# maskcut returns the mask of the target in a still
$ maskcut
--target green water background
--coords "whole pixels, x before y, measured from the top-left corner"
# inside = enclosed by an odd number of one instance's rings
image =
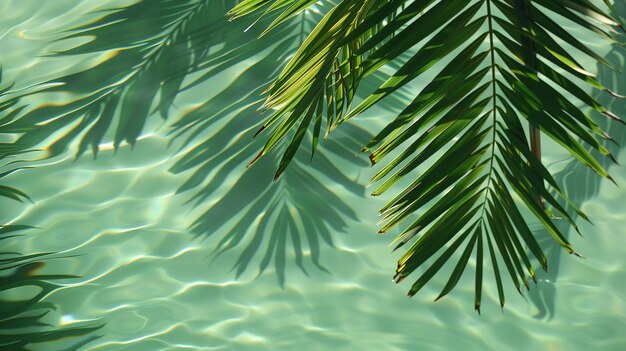
[[[220,236],[194,240],[187,228],[206,208],[186,206],[189,195],[174,195],[177,188],[187,179],[186,174],[174,175],[167,170],[176,162],[175,149],[168,146],[167,124],[154,118],[133,150],[124,145],[115,155],[111,146],[104,145],[96,161],[87,155],[75,161],[72,150],[60,157],[38,162],[39,167],[9,176],[7,183],[25,190],[35,203],[21,206],[7,200],[0,201],[2,219],[37,225],[41,228],[8,248],[23,252],[59,251],[75,257],[50,261],[44,271],[79,275],[83,278],[65,281],[66,286],[47,298],[59,306],[47,319],[52,323],[68,324],[86,320],[102,320],[108,324],[97,333],[104,336],[87,345],[84,350],[530,350],[626,350],[626,238],[624,227],[626,220],[626,169],[614,167],[610,171],[621,188],[593,177],[579,176],[569,191],[575,193],[599,183],[598,193],[581,205],[595,225],[578,221],[586,238],[570,235],[573,246],[587,258],[578,259],[558,250],[551,262],[558,261],[558,272],[550,271],[535,288],[535,298],[522,298],[509,288],[505,309],[501,313],[494,285],[486,287],[482,317],[473,312],[473,281],[468,273],[451,296],[433,304],[445,277],[440,275],[416,297],[406,298],[407,284],[396,285],[390,280],[398,255],[389,254],[389,236],[376,235],[377,210],[385,203],[385,198],[372,198],[340,184],[327,187],[354,212],[331,229],[334,247],[320,243],[321,264],[331,273],[327,273],[304,260],[305,274],[294,262],[294,253],[287,248],[284,266],[271,264],[258,275],[259,258],[252,262],[237,280],[232,269],[244,247],[235,248],[216,258],[214,249]],[[50,58],[43,56],[69,43],[49,43],[57,32],[96,16],[93,11],[133,2],[129,1],[76,1],[1,0],[0,48],[7,81],[16,81],[21,88],[92,64],[94,57]],[[245,62],[204,85],[180,95],[171,115],[182,114],[236,79]],[[365,185],[373,171],[333,155],[330,160],[358,184]],[[230,171],[228,178],[212,195],[208,203],[217,203],[246,172],[242,165]],[[558,172],[568,163],[565,153],[547,143],[545,159],[551,171]],[[612,49],[591,36],[584,38],[604,55]],[[227,231],[244,213],[232,207],[232,220],[218,230]],[[377,127],[367,115],[363,126],[375,131]],[[58,350],[59,345],[43,344],[39,350]],[[322,174],[313,167],[306,172],[323,180]],[[626,155],[622,152],[617,161],[626,165]],[[279,276],[283,267],[285,280],[281,287]],[[392,114],[380,109],[369,115]],[[259,179],[262,187],[269,179]],[[313,254],[305,249],[305,258]],[[36,97],[28,103],[37,104]]]

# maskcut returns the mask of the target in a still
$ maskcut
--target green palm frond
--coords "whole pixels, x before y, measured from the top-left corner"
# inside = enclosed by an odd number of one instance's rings
[[[609,14],[614,8],[600,8],[590,1],[504,0],[340,1],[321,20],[269,89],[265,106],[273,110],[260,130],[271,130],[261,156],[274,148],[291,132],[277,176],[294,156],[308,129],[312,129],[314,141],[320,133],[322,117],[328,130],[364,112],[417,79],[423,80],[423,87],[406,107],[366,145],[372,164],[387,161],[372,179],[379,184],[372,195],[381,195],[390,189],[403,189],[381,210],[384,224],[379,232],[384,233],[403,223],[404,228],[394,242],[408,248],[399,260],[395,278],[398,283],[412,273],[426,266],[408,292],[410,296],[418,292],[458,251],[460,256],[437,300],[455,288],[472,255],[476,262],[475,308],[479,311],[481,306],[484,262],[491,261],[501,306],[505,301],[502,275],[508,275],[518,291],[529,286],[527,276],[535,280],[534,260],[547,269],[546,257],[529,226],[529,220],[522,209],[527,209],[568,253],[576,253],[553,219],[558,216],[578,230],[572,214],[587,219],[563,191],[540,160],[540,131],[573,155],[577,160],[601,176],[612,179],[588,147],[602,157],[613,158],[604,143],[612,140],[595,119],[584,113],[577,104],[588,107],[608,120],[622,121],[582,88],[581,84],[617,96],[578,62],[583,57],[613,68],[610,63],[563,27],[561,21],[609,41],[624,28]],[[289,14],[292,8],[302,9],[311,4],[306,1],[270,1],[246,0],[230,11],[235,17],[264,9]],[[382,84],[353,108],[348,107],[361,81],[366,81],[373,73],[399,61],[400,67]],[[424,78],[427,72],[434,72],[434,78]],[[521,120],[529,121],[530,128],[523,127]]]
[[[275,178],[279,177],[296,153],[297,147],[302,141],[310,124],[314,123],[314,130],[312,148],[314,152],[322,127],[322,117],[326,116],[325,124],[326,136],[334,124],[340,120],[354,96],[360,79],[361,67],[359,52],[363,41],[358,38],[346,45],[343,39],[351,34],[357,23],[382,2],[378,1],[351,2],[347,1],[341,3],[326,13],[269,89],[269,95],[263,107],[275,110],[259,130],[257,134],[279,122],[265,146],[251,164],[271,150],[294,128],[295,132],[281,160]],[[309,6],[312,1],[295,2],[280,14],[271,27]],[[268,1],[253,1],[249,3],[244,1],[230,12],[235,18],[242,15]],[[277,1],[270,6],[271,11],[285,6],[284,1]]]
[[[37,288],[35,294],[20,294],[19,299],[9,299],[1,298],[0,303],[3,307],[0,313],[0,348],[14,350],[26,350],[26,346],[38,343],[51,342],[70,337],[82,337],[90,334],[102,328],[104,324],[83,323],[66,327],[53,326],[46,323],[41,319],[55,309],[54,305],[42,300],[48,295],[62,286],[51,281],[77,277],[66,275],[35,274],[45,265],[42,260],[49,259],[49,253],[42,253],[27,255],[22,255],[6,252],[0,252],[0,292],[9,293],[24,288]],[[27,226],[0,226],[0,241],[15,236],[5,235],[29,228]],[[71,349],[75,350],[98,337],[91,335],[75,343]]]
[[[1,85],[2,81],[2,69],[0,66],[0,123],[3,121],[9,121],[15,118],[15,116],[19,113],[19,109],[13,108],[18,104],[19,100],[17,97],[6,97],[8,96],[13,85],[3,86]],[[0,197],[4,197],[21,202],[27,201],[31,201],[27,194],[16,188],[0,184]],[[0,182],[7,176],[23,168],[15,167],[5,170],[2,168],[9,168],[4,165],[0,170]],[[17,152],[7,143],[6,145],[2,145],[1,150],[8,156],[14,156]]]
[[[0,125],[4,122],[6,123],[14,120],[21,110],[21,108],[17,107],[19,101],[19,97],[15,96],[11,90],[15,84],[10,84],[6,85],[2,83],[3,77],[3,71],[0,65]],[[21,202],[25,200],[31,201],[27,194],[16,188],[0,184],[0,196]],[[0,165],[0,181],[4,181],[4,178],[24,168],[25,167],[10,167],[10,164]],[[0,146],[0,151],[8,156],[14,156],[20,152],[11,147],[11,143],[5,143]]]

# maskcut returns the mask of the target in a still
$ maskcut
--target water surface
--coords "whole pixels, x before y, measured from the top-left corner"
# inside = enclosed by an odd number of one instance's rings
[[[626,222],[626,168],[611,167],[611,172],[620,188],[602,180],[596,194],[581,205],[595,224],[579,223],[585,238],[570,234],[571,243],[586,259],[574,258],[559,250],[552,258],[559,263],[540,280],[533,297],[522,298],[509,288],[504,312],[499,309],[495,286],[487,284],[481,317],[473,311],[473,278],[467,273],[451,295],[436,303],[432,302],[447,279],[439,276],[412,300],[405,297],[408,284],[394,285],[391,279],[398,255],[389,254],[390,237],[376,234],[377,211],[386,198],[368,198],[363,188],[373,170],[343,160],[352,154],[326,153],[329,160],[357,185],[333,184],[326,188],[347,206],[336,220],[326,223],[333,245],[320,236],[318,246],[303,245],[303,262],[299,267],[291,238],[284,238],[284,258],[277,255],[261,270],[269,236],[281,228],[269,226],[263,230],[264,239],[257,255],[243,267],[241,263],[242,244],[216,256],[219,241],[247,214],[235,205],[224,204],[228,218],[216,218],[215,235],[194,237],[188,226],[212,204],[219,203],[245,174],[245,158],[229,170],[227,178],[213,191],[204,206],[185,204],[192,194],[176,194],[176,190],[188,179],[189,173],[174,174],[168,171],[179,159],[174,146],[168,147],[167,122],[154,118],[133,150],[126,144],[115,153],[111,145],[104,145],[95,161],[88,155],[74,159],[75,144],[66,154],[36,163],[38,167],[11,175],[6,182],[27,192],[35,203],[22,206],[1,199],[2,219],[33,224],[40,227],[9,247],[22,252],[58,251],[67,258],[48,261],[45,272],[76,274],[82,278],[63,281],[65,286],[46,298],[59,308],[45,318],[53,324],[69,325],[78,321],[94,320],[107,322],[96,334],[103,336],[84,346],[81,350],[419,350],[626,350],[626,238],[623,227]],[[0,3],[0,44],[6,79],[24,87],[89,65],[93,57],[49,58],[44,56],[66,44],[49,42],[58,31],[81,22],[81,16],[98,16],[93,12],[131,1],[64,1],[6,0]],[[179,95],[171,115],[182,114],[239,77],[242,65],[222,73],[221,78]],[[556,172],[567,163],[564,152],[547,152],[546,161]],[[314,168],[301,167],[303,174],[291,176],[327,180]],[[600,180],[583,178],[574,184],[582,189]],[[61,343],[37,345],[37,350],[59,350]],[[260,186],[269,186],[269,177],[256,170]],[[249,223],[253,232],[264,213]],[[235,196],[256,198],[257,194],[242,192]],[[618,162],[626,165],[626,153],[621,153]],[[311,259],[319,253],[321,268]],[[272,162],[259,167],[271,171]],[[311,214],[312,222],[324,221]],[[312,199],[298,197],[305,204]],[[26,101],[38,103],[35,96]],[[612,48],[601,48],[603,55]]]

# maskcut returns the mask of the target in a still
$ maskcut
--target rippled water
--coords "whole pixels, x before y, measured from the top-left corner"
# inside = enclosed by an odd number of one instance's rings
[[[500,312],[494,285],[486,288],[481,317],[473,311],[473,282],[467,274],[453,293],[438,303],[432,302],[446,278],[439,277],[412,299],[406,298],[407,284],[395,285],[390,279],[398,257],[388,253],[390,237],[375,235],[378,208],[384,203],[385,198],[365,198],[363,189],[337,185],[328,188],[349,207],[342,223],[330,224],[333,246],[320,241],[318,248],[325,271],[313,265],[311,249],[304,249],[303,269],[294,263],[296,256],[287,244],[285,265],[271,264],[259,275],[260,258],[253,260],[238,278],[235,267],[245,246],[238,246],[216,257],[215,247],[220,239],[244,213],[232,207],[232,219],[209,238],[195,237],[187,228],[206,209],[186,204],[190,194],[175,195],[177,188],[187,180],[188,174],[173,174],[168,171],[178,159],[174,147],[168,147],[167,127],[155,119],[133,150],[124,145],[115,155],[112,147],[104,147],[96,161],[87,155],[75,161],[73,152],[39,163],[39,167],[10,175],[6,182],[26,191],[35,203],[22,206],[1,199],[1,219],[33,224],[41,228],[13,243],[9,249],[24,252],[58,251],[67,258],[50,260],[44,271],[78,275],[82,278],[64,280],[64,287],[46,298],[59,308],[45,318],[53,324],[68,325],[76,321],[99,320],[107,324],[95,334],[103,336],[84,346],[82,350],[504,350],[626,350],[626,236],[623,229],[626,222],[626,168],[612,167],[612,174],[620,188],[601,181],[597,195],[584,200],[583,208],[595,224],[579,223],[586,238],[570,235],[573,246],[587,258],[578,260],[559,250],[551,259],[556,263],[528,298],[520,298],[511,288],[504,311]],[[0,2],[0,47],[7,80],[24,87],[86,64],[90,58],[82,57],[61,60],[42,57],[64,44],[50,44],[48,37],[81,21],[81,16],[96,16],[92,12],[131,1],[27,0]],[[245,173],[244,162],[235,166],[221,185],[207,202],[216,204]],[[341,156],[333,155],[330,162],[344,166],[349,178],[364,186],[371,170],[344,162]],[[183,94],[173,113],[181,113],[201,101],[204,93],[220,88],[206,84],[200,91]],[[549,151],[546,158],[556,172],[564,166],[563,153]],[[599,181],[570,174],[580,188]],[[38,350],[60,350],[65,343],[37,345]],[[626,153],[620,153],[619,162],[626,165]],[[232,81],[237,75],[236,71],[229,73]],[[598,48],[606,54],[610,47]],[[284,284],[279,284],[284,270]]]

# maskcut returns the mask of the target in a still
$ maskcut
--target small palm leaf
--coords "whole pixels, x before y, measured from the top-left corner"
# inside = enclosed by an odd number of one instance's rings
[[[21,350],[30,345],[37,343],[50,342],[64,338],[85,336],[101,328],[104,325],[85,324],[66,327],[54,327],[44,322],[41,318],[57,307],[42,300],[61,286],[50,281],[72,278],[76,276],[60,275],[44,275],[36,274],[37,270],[44,266],[42,259],[49,258],[50,253],[44,253],[28,255],[18,255],[14,253],[0,252],[0,272],[2,276],[0,280],[0,292],[13,291],[17,289],[29,288],[37,292],[33,294],[21,294],[18,299],[10,299],[0,298],[3,308],[0,314],[0,348],[15,350]],[[0,226],[0,239],[6,238],[3,234],[26,229],[26,226]],[[98,337],[92,336],[79,341],[76,345],[83,345]]]
[[[612,159],[603,141],[612,139],[601,127],[601,123],[584,114],[578,104],[586,105],[610,120],[622,121],[578,85],[583,83],[616,96],[579,63],[576,56],[584,56],[612,68],[610,63],[562,27],[554,16],[570,22],[607,40],[623,29],[607,12],[588,1],[507,0],[373,1],[340,1],[320,22],[271,87],[265,106],[275,109],[262,128],[274,127],[259,157],[273,149],[293,129],[293,134],[278,170],[278,176],[293,156],[311,123],[326,115],[329,129],[362,113],[429,71],[437,72],[413,98],[412,102],[366,146],[373,164],[388,160],[372,180],[381,183],[373,194],[378,195],[398,186],[401,180],[411,180],[383,209],[383,233],[405,222],[404,228],[396,239],[397,247],[408,246],[398,263],[395,279],[398,283],[434,258],[410,289],[409,295],[414,295],[461,249],[460,257],[438,299],[455,288],[473,253],[477,259],[475,307],[480,312],[484,261],[490,257],[501,306],[504,302],[503,274],[508,275],[518,291],[524,286],[528,287],[527,276],[535,279],[533,259],[546,269],[546,258],[520,208],[525,206],[567,252],[576,253],[553,219],[558,215],[578,230],[565,204],[580,217],[587,218],[569,199],[540,161],[539,130],[567,150],[580,162],[604,177],[611,179],[605,168],[586,148]],[[401,65],[392,76],[350,110],[347,106],[355,95],[356,87],[377,71],[395,63]],[[299,1],[261,1],[245,0],[230,12],[236,16],[267,7],[266,12],[306,3]],[[340,110],[329,108],[328,101],[342,101]],[[527,130],[520,121],[524,119],[531,125]]]
[[[19,103],[19,99],[11,90],[14,84],[6,85],[2,85],[2,78],[3,74],[2,69],[0,65],[0,126],[3,122],[8,123],[16,118],[22,108],[18,107],[19,108],[14,107]],[[25,200],[32,202],[26,193],[16,188],[0,184],[0,197],[4,197],[21,202]],[[21,152],[12,147],[10,143],[0,143],[0,152],[5,153],[7,157],[14,156]],[[28,167],[13,167],[7,170],[0,170],[0,181],[4,180],[3,178],[15,172]],[[3,168],[9,165],[2,165]],[[4,158],[0,156],[0,160]]]

